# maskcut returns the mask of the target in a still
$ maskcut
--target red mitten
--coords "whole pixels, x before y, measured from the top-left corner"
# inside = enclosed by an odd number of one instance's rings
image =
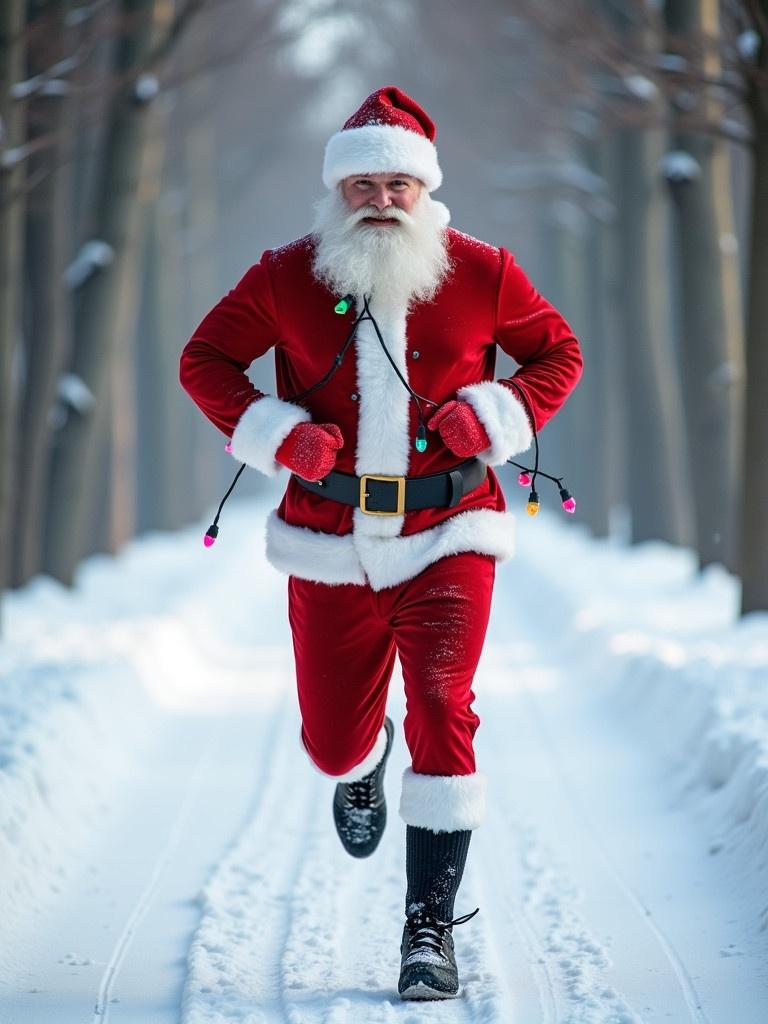
[[[463,401],[451,400],[441,405],[427,423],[429,429],[438,430],[443,441],[452,452],[461,457],[468,458],[476,455],[490,447],[491,441],[483,425],[470,404]]]
[[[335,464],[338,450],[342,448],[344,441],[339,427],[332,423],[317,424],[310,422],[296,424],[275,452],[275,460],[306,480],[315,481],[323,478],[332,470]]]

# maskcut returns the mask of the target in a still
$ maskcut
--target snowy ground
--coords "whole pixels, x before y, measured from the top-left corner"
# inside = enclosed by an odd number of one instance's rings
[[[400,730],[387,773],[391,821],[381,847],[369,862],[346,858],[332,829],[330,783],[312,770],[299,746],[283,580],[265,564],[262,552],[263,503],[227,505],[219,543],[209,552],[200,543],[203,528],[137,541],[117,559],[89,559],[72,593],[42,577],[6,600],[0,663],[0,1018],[1,1024],[171,1024],[472,1021],[529,1024],[629,1024],[633,1022],[764,1024],[768,1013],[768,616],[754,616],[734,625],[737,596],[733,580],[717,570],[696,578],[688,553],[655,544],[632,550],[593,541],[545,516],[519,522],[519,556],[499,570],[488,642],[476,683],[479,763],[490,777],[488,822],[475,834],[456,912],[482,911],[455,934],[465,994],[451,1004],[401,1004],[396,991],[403,894],[404,826],[396,814],[400,772],[408,762]],[[389,712],[402,720],[400,680],[393,680]]]

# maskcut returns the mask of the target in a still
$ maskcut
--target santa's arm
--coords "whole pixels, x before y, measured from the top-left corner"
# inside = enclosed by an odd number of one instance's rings
[[[466,386],[456,395],[470,403],[491,439],[491,448],[479,456],[492,465],[500,464],[529,447],[532,437],[530,413],[537,431],[556,414],[577,384],[582,372],[582,357],[579,344],[566,320],[536,289],[508,251],[501,248],[502,263],[496,310],[495,341],[520,367],[513,376]],[[529,410],[521,399],[517,387],[524,393]]]
[[[280,339],[280,328],[265,254],[261,262],[250,268],[234,288],[206,315],[184,347],[180,358],[179,377],[183,387],[208,418],[231,439],[231,452],[235,458],[271,476],[281,468],[273,456],[295,425],[310,420],[309,413],[301,407],[264,394],[251,383],[245,372],[253,361],[264,354]]]

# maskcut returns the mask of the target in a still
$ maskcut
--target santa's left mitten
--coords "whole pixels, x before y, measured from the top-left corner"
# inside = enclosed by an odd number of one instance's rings
[[[450,400],[439,407],[427,423],[429,430],[438,430],[445,445],[456,455],[463,458],[470,458],[489,448],[491,441],[485,429],[470,404],[464,401]]]

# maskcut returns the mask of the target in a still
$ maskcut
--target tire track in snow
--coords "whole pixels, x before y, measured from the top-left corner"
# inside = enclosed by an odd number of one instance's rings
[[[522,894],[512,889],[510,877],[510,865],[517,865],[517,873],[522,874],[522,851],[509,848],[510,819],[495,806],[490,806],[487,822],[483,826],[484,836],[474,838],[475,852],[480,854],[481,861],[476,870],[481,880],[481,891],[486,897],[480,907],[496,949],[503,949],[507,956],[520,955],[521,961],[506,964],[500,980],[507,992],[506,1005],[513,1019],[517,1017],[516,1009],[521,1001],[527,1014],[532,1012],[531,986],[536,990],[536,1019],[542,1024],[558,1024],[560,1020],[553,977],[534,928],[526,912]],[[520,979],[520,995],[512,991],[510,978]],[[496,1017],[501,1021],[509,1021],[510,1015]],[[517,937],[517,941],[509,935],[511,929]]]
[[[111,999],[121,966],[133,942],[142,920],[146,917],[161,886],[162,878],[175,851],[198,796],[202,781],[213,765],[215,752],[222,740],[222,728],[213,727],[213,733],[196,763],[185,793],[163,844],[152,867],[148,882],[135,904],[114,947],[101,979],[93,1015],[93,1024],[107,1024],[110,1016]]]
[[[682,959],[669,938],[654,920],[650,909],[637,891],[622,874],[608,851],[606,843],[592,816],[589,812],[580,793],[572,782],[573,775],[565,764],[558,745],[554,741],[545,720],[544,711],[530,692],[526,692],[525,697],[530,716],[540,737],[547,747],[564,793],[580,818],[586,835],[599,854],[604,865],[617,887],[634,910],[642,927],[650,931],[667,960],[678,981],[690,1019],[695,1024],[710,1024],[693,981]]]
[[[314,790],[294,767],[304,756],[299,745],[298,718],[293,701],[286,698],[279,708],[262,761],[261,778],[264,786],[248,824],[228,855],[224,857],[204,891],[202,918],[188,955],[188,974],[183,999],[183,1024],[230,1021],[282,1022],[288,1019],[282,973],[282,958],[290,927],[291,904],[290,891],[300,869],[304,846],[298,841],[302,820],[307,814]]]
[[[512,786],[499,784],[524,763],[509,765],[510,750],[519,758],[538,730],[535,723],[527,720],[530,711],[518,700],[511,702],[498,699],[495,708],[486,707],[483,759],[491,779],[489,818],[484,828],[489,828],[492,849],[488,854],[497,866],[495,878],[508,880],[509,870],[502,867],[513,863],[520,874],[520,891],[514,896],[508,882],[497,895],[499,901],[510,906],[511,916],[517,918],[538,989],[541,1018],[547,1024],[603,1024],[638,1024],[640,1018],[606,980],[610,962],[607,951],[590,933],[583,920],[580,893],[556,854],[541,838],[534,814],[530,809],[524,815],[521,807],[534,797],[536,814],[552,813],[552,805],[563,799],[556,791],[554,801],[550,792],[552,771],[537,774],[535,778],[517,779]],[[562,842],[566,845],[573,840],[573,825],[563,819]],[[494,663],[492,671],[504,671],[503,661]],[[525,786],[525,800],[516,795],[519,786]],[[495,699],[489,695],[487,699],[489,706]],[[540,769],[534,761],[533,771]]]
[[[371,858],[356,860],[345,853],[335,833],[332,816],[333,779],[321,780],[302,866],[295,892],[296,913],[291,917],[291,933],[285,950],[287,1021],[291,1024],[316,1024],[320,1020],[333,1024],[389,1024],[396,1021],[411,1024],[433,1020],[454,1024],[483,1020],[465,998],[444,1002],[417,1004],[401,1001],[397,990],[400,939],[404,917],[405,873],[405,827],[397,813],[404,746],[400,724],[402,714],[395,710],[396,745],[386,776],[388,823],[381,845]]]

